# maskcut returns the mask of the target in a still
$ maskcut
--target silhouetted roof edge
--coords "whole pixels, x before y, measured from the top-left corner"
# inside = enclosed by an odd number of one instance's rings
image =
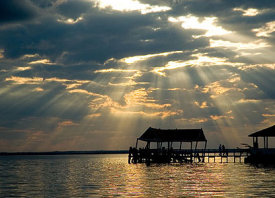
[[[249,135],[247,136],[252,137],[275,137],[275,125],[272,126],[267,128],[266,128],[256,132]]]
[[[143,141],[158,142],[182,142],[203,141],[207,141],[205,137],[204,133],[202,129],[158,129],[149,127],[138,139]]]

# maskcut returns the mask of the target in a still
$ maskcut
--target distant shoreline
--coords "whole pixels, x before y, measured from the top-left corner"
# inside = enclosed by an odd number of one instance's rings
[[[127,154],[128,152],[128,150],[99,150],[95,151],[58,151],[40,152],[0,152],[0,156],[4,156],[19,155],[72,155],[89,154]]]

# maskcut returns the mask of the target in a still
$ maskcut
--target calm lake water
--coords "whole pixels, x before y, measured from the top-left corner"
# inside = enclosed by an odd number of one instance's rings
[[[148,167],[144,164],[127,164],[127,155],[59,155],[57,156],[0,156],[0,196],[3,197],[162,197],[257,197],[275,197],[275,169],[271,168],[259,168],[241,163],[217,163],[183,164],[172,164],[152,165]]]

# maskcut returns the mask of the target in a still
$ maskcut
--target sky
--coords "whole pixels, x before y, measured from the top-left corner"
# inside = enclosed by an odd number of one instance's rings
[[[275,124],[275,1],[267,0],[210,0],[118,0],[0,0],[0,152],[29,151],[98,150],[116,150],[127,149],[135,144],[136,139],[149,127],[168,129],[203,128],[209,148],[217,148],[220,143],[232,148],[240,147],[242,142],[252,144],[247,135]]]

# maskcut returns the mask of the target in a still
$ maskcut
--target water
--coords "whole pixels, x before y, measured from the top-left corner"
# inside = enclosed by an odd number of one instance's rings
[[[144,164],[127,164],[127,155],[60,155],[56,156],[0,156],[0,196],[3,197],[257,197],[275,197],[275,169],[269,168],[258,168],[241,163],[221,163],[187,164],[170,164],[152,165],[148,167]]]

